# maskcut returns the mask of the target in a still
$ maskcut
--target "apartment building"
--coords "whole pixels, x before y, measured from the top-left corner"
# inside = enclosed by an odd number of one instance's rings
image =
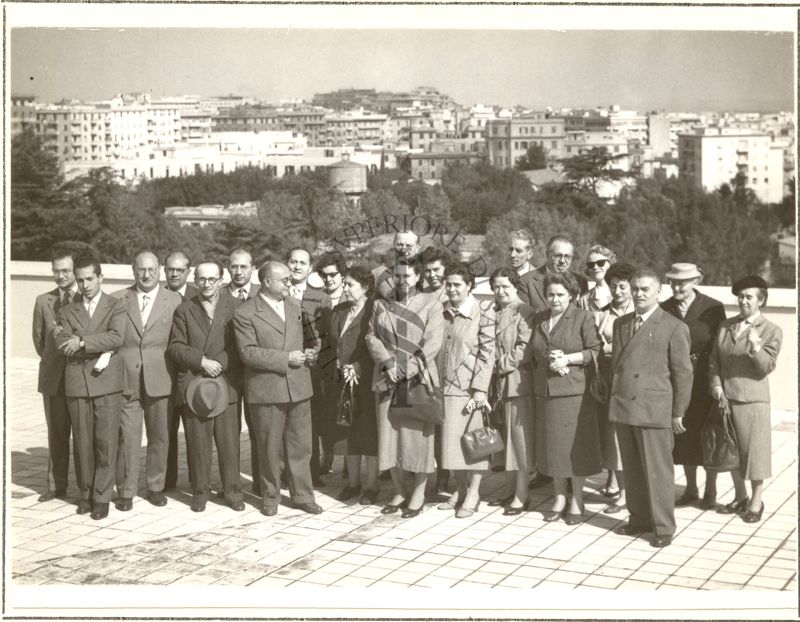
[[[565,123],[562,117],[552,115],[548,112],[534,112],[511,118],[490,120],[486,122],[485,131],[486,151],[489,162],[494,166],[501,168],[512,168],[519,158],[525,154],[530,146],[537,144],[545,149],[549,160],[553,161],[565,157]]]

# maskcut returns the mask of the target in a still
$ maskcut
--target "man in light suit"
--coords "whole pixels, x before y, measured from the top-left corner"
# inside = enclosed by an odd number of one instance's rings
[[[76,446],[75,459],[80,498],[77,509],[78,514],[91,513],[91,518],[97,520],[107,517],[110,499],[114,484],[114,471],[119,433],[119,416],[122,399],[123,371],[120,356],[114,352],[121,346],[125,310],[120,301],[100,291],[103,278],[100,265],[93,257],[77,256],[74,261],[74,272],[81,299],[63,306],[57,310],[55,337],[59,350],[65,355],[64,386]]]
[[[235,310],[243,303],[236,298],[220,294],[223,269],[220,263],[208,260],[198,263],[195,272],[195,280],[199,288],[199,295],[182,303],[175,312],[168,352],[178,369],[175,397],[184,408],[188,461],[194,475],[192,481],[193,497],[191,509],[196,512],[205,511],[210,483],[212,452],[212,435],[216,444],[224,495],[230,507],[236,511],[244,510],[239,478],[239,441],[237,408],[241,386],[242,369],[235,342],[232,320]],[[186,389],[198,377],[223,378],[228,390],[227,409],[213,417],[198,416],[186,402]]]
[[[275,516],[280,499],[280,446],[283,445],[290,494],[295,507],[311,514],[322,513],[322,508],[315,502],[309,465],[311,456],[311,423],[310,402],[312,388],[309,368],[316,359],[316,349],[307,346],[314,337],[308,333],[304,334],[304,322],[300,304],[288,294],[291,283],[290,271],[284,264],[269,260],[258,271],[261,288],[257,297],[244,303],[234,314],[234,327],[238,351],[245,366],[245,399],[250,407],[258,449],[262,495],[262,515]]]
[[[519,296],[522,301],[533,308],[537,312],[547,310],[546,294],[544,287],[544,281],[548,274],[553,274],[561,272],[569,272],[574,255],[574,246],[564,235],[556,235],[549,240],[547,246],[547,260],[545,264],[534,270],[530,270],[521,274],[521,284],[519,290]],[[532,238],[528,238],[527,247],[523,245],[523,240],[511,239],[512,266],[519,271],[523,266],[514,266],[515,253],[518,261],[524,255],[526,264],[532,253]],[[570,274],[576,279],[580,287],[580,296],[588,290],[588,283],[586,277],[574,272]],[[522,254],[516,254],[515,249],[519,246]],[[519,235],[523,232],[515,232],[515,235]],[[526,252],[531,251],[529,256]]]
[[[68,485],[71,425],[64,388],[64,377],[65,357],[57,348],[53,331],[56,327],[56,313],[62,307],[80,298],[73,270],[73,257],[69,251],[57,250],[52,255],[51,268],[57,286],[54,290],[37,296],[34,309],[32,328],[34,346],[40,358],[38,374],[38,391],[42,394],[48,434],[48,453],[47,488],[39,498],[40,503],[54,498],[65,499]]]
[[[129,511],[132,507],[132,500],[138,490],[140,448],[144,424],[147,433],[146,472],[148,499],[154,506],[165,506],[167,501],[164,493],[168,451],[168,420],[171,404],[173,367],[166,353],[175,308],[181,303],[181,295],[159,286],[160,265],[157,256],[148,250],[136,254],[132,262],[135,284],[114,294],[123,301],[126,311],[123,344],[120,350],[125,375],[124,400],[120,417],[120,444],[117,460],[117,489],[119,497],[114,503],[119,511]]]
[[[255,297],[259,290],[259,285],[251,282],[253,270],[253,261],[251,253],[244,249],[239,248],[232,251],[229,256],[228,263],[228,269],[231,281],[221,289],[221,294],[225,296],[232,296],[244,302]],[[263,493],[260,486],[259,463],[257,452],[259,447],[255,437],[251,414],[248,404],[240,393],[239,402],[239,429],[241,435],[241,414],[244,413],[244,418],[248,428],[249,440],[252,483],[251,487],[253,494],[260,497]]]
[[[167,289],[178,293],[183,300],[195,297],[198,293],[198,289],[194,284],[187,282],[191,266],[191,260],[187,254],[181,251],[172,251],[165,259],[164,269]],[[178,431],[181,422],[185,417],[178,399],[174,396],[168,419],[168,449],[167,468],[165,482],[165,490],[176,489],[178,468]],[[184,420],[184,429],[188,455],[188,434]],[[190,464],[188,470],[189,481],[191,482],[192,469]]]
[[[609,407],[609,420],[615,424],[619,441],[630,517],[628,523],[615,530],[622,535],[636,535],[651,531],[655,534],[650,544],[656,548],[670,545],[676,528],[674,516],[674,469],[672,455],[674,436],[682,430],[681,420],[690,402],[693,376],[690,354],[690,333],[687,325],[659,308],[660,276],[651,269],[639,269],[630,280],[635,312],[621,317],[614,323],[613,334],[612,365],[613,375]]]

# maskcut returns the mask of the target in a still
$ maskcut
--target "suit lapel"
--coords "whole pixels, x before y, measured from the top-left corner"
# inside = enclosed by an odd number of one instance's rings
[[[153,301],[153,305],[148,316],[147,324],[143,328],[143,332],[147,332],[158,320],[166,304],[166,296],[162,287],[159,287],[156,295]]]
[[[110,302],[107,294],[101,292],[96,306],[87,327],[89,332],[95,332],[107,313],[110,306]],[[88,312],[86,312],[84,307],[84,312],[88,318]]]
[[[256,317],[265,322],[280,332],[281,334],[285,334],[286,330],[286,322],[273,310],[271,306],[267,303],[259,296],[255,298],[256,310],[255,318]],[[286,303],[284,303],[285,307],[286,309]]]
[[[643,323],[639,330],[632,334],[636,314],[631,315],[624,324],[621,335],[624,342],[620,354],[632,352],[646,343],[650,343],[651,340],[645,338],[645,335],[650,335],[652,331],[660,322],[665,311],[657,305],[649,318]]]
[[[207,315],[200,301],[200,297],[198,296],[191,299],[193,301],[189,309],[190,313],[205,335],[208,335],[211,329],[211,324]],[[217,304],[217,308],[228,302],[230,298],[220,295]],[[217,317],[217,313],[215,309],[215,318]]]
[[[228,306],[233,304],[233,300],[228,298],[219,297],[214,313],[214,317],[211,323],[208,322],[208,317],[200,304],[199,299],[194,308],[198,309],[202,313],[206,320],[205,324],[207,332],[206,344],[211,340],[213,336],[221,330],[224,325],[225,319],[228,315]]]
[[[126,310],[129,317],[139,336],[141,337],[143,330],[141,319],[141,311],[138,304],[138,299],[134,288],[129,288],[126,293]]]

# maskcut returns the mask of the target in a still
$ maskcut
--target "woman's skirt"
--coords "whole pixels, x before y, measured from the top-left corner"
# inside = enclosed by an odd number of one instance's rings
[[[336,396],[337,403],[330,404],[326,424],[326,430],[324,434],[331,447],[331,452],[336,455],[378,456],[378,441],[377,420],[374,410],[374,393],[370,390],[365,390],[357,385],[352,393],[356,406],[354,420],[349,428],[336,424],[338,397],[343,385],[336,384],[330,394]]]
[[[519,471],[532,472],[535,468],[535,454],[534,431],[535,425],[533,409],[534,402],[532,396],[521,396],[504,398],[503,402],[505,429],[505,460],[504,465],[506,471]]]
[[[744,479],[751,480],[764,480],[772,477],[771,470],[771,428],[770,403],[745,403],[729,400],[733,423],[738,440],[740,459],[740,472]]]
[[[440,468],[448,470],[489,470],[491,466],[490,461],[491,457],[468,463],[465,458],[461,445],[461,438],[464,433],[483,427],[483,419],[480,412],[476,412],[471,417],[464,409],[470,398],[466,396],[446,396],[444,398],[444,406],[445,418],[441,427],[442,461]]]
[[[398,467],[406,471],[417,473],[431,473],[435,470],[434,447],[434,425],[404,416],[397,416],[389,412],[393,391],[375,392],[378,436],[378,467],[380,471]]]
[[[615,424],[608,419],[608,404],[599,404],[597,408],[598,418],[598,427],[601,449],[601,464],[604,469],[621,471],[623,467]]]
[[[583,395],[556,397],[537,397],[535,410],[536,416],[536,428],[535,430],[537,471],[557,478],[586,477],[600,472],[600,445],[596,412],[597,401],[587,393]]]

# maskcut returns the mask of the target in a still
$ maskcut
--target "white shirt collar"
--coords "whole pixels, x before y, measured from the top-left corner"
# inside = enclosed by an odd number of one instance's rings
[[[637,316],[641,317],[643,322],[646,322],[649,318],[659,306],[660,305],[656,304],[648,311],[642,314],[637,313],[636,311],[636,316]]]
[[[304,280],[299,283],[292,283],[292,287],[294,287],[297,291],[304,292],[306,292],[305,291],[307,287],[307,282],[308,281]]]
[[[241,287],[236,286],[232,281],[229,286],[232,295],[237,296],[240,290],[244,290],[245,297],[249,297],[249,293],[251,285],[250,282]]]
[[[177,290],[172,290],[174,291],[183,297],[185,297],[187,287],[187,283],[185,283],[182,287]]]
[[[160,285],[156,285],[154,289],[148,292],[144,292],[136,288],[137,297],[140,301],[146,295],[148,296],[149,300],[153,300],[158,293]]]
[[[475,303],[475,299],[470,293],[465,300],[457,308],[452,306],[452,304],[449,304],[448,308],[453,315],[457,313],[465,317],[470,317],[473,307]]]
[[[518,276],[522,276],[532,270],[532,266],[531,266],[530,262],[526,262],[523,266],[520,267],[517,271]]]
[[[277,301],[270,298],[262,292],[259,292],[258,295],[268,304],[274,308],[283,306],[284,302],[282,299]]]
[[[78,290],[77,284],[75,281],[68,289],[64,290],[60,288],[58,288],[59,292],[59,297],[63,296],[64,292],[68,292],[69,293],[71,298],[75,298],[74,297]]]
[[[760,310],[745,320],[743,317],[742,321],[748,324],[753,325],[758,320],[761,315],[761,314]]]

